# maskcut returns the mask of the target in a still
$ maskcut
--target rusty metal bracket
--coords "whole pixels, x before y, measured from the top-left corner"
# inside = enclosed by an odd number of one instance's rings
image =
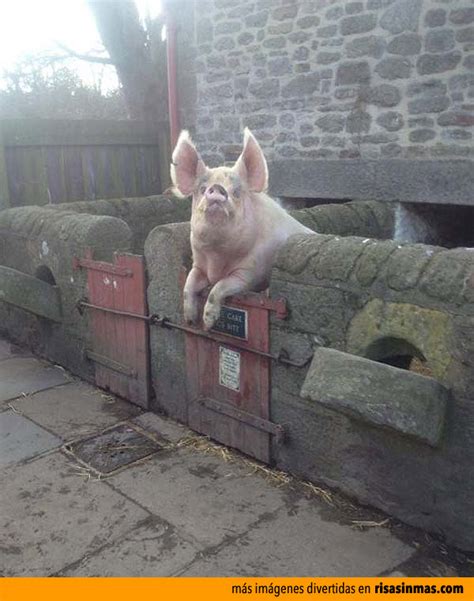
[[[252,427],[256,429],[261,430],[275,436],[275,440],[279,444],[283,443],[285,436],[285,431],[282,425],[280,425],[237,408],[235,406],[209,398],[198,398],[197,403],[214,412],[225,415]]]
[[[93,260],[89,258],[83,258],[73,257],[73,270],[77,270],[81,268],[86,268],[90,270],[96,271],[100,271],[117,276],[128,277],[133,277],[133,271],[128,268],[115,265],[105,262]]]
[[[92,351],[90,350],[85,350],[84,355],[85,353],[86,358],[105,367],[114,371],[122,374],[128,377],[137,378],[137,372],[133,369],[108,357]]]

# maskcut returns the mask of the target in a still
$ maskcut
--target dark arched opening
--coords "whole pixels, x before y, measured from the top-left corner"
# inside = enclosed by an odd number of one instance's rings
[[[375,361],[396,367],[402,369],[413,371],[419,374],[432,377],[432,373],[422,352],[415,346],[404,339],[393,337],[385,337],[375,341],[367,348],[366,357]]]

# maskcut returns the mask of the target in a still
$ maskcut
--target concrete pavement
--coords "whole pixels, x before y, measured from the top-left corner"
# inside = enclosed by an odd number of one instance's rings
[[[0,339],[0,574],[4,576],[235,576],[287,576],[466,575],[472,573],[473,563],[463,554],[424,533],[402,525],[388,516],[357,506],[344,497],[275,472],[221,446],[212,443],[172,421],[146,412],[68,375],[62,369],[35,358]]]

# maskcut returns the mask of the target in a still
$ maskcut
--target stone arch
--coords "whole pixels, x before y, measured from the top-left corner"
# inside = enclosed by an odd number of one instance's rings
[[[417,360],[420,364],[420,369],[414,369],[424,375],[429,375],[443,382],[452,360],[451,338],[452,326],[450,316],[442,311],[420,307],[414,304],[386,302],[380,299],[372,299],[351,319],[346,338],[346,352],[409,369],[412,365],[412,361]],[[422,368],[428,366],[429,370]]]

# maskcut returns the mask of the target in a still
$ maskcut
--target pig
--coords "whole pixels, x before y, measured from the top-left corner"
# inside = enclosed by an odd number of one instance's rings
[[[249,291],[261,291],[267,288],[275,255],[291,235],[299,233],[315,234],[291,216],[274,200],[265,193],[268,186],[268,169],[264,155],[254,135],[247,127],[244,132],[243,151],[232,167],[208,168],[198,153],[187,131],[181,132],[172,156],[171,175],[175,194],[182,197],[192,195],[191,240],[193,263],[184,287],[184,318],[188,324],[197,324],[199,320],[199,296],[207,287],[212,286],[204,308],[202,319],[204,330],[211,329],[220,316],[221,306],[227,297]]]

